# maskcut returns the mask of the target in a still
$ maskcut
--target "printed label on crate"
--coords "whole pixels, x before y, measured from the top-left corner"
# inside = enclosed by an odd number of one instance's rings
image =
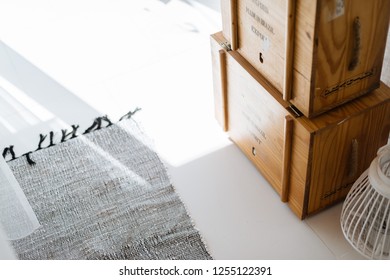
[[[261,43],[260,46],[263,51],[268,51],[271,46],[271,41],[270,36],[275,36],[275,29],[273,25],[269,22],[270,16],[270,10],[267,5],[263,2],[258,0],[252,0],[250,3],[246,2],[243,8],[245,12],[245,15],[240,15],[250,20],[250,24],[245,24],[256,37],[259,38]]]
[[[250,134],[253,138],[258,144],[262,144],[263,142],[267,140],[267,138],[266,134],[263,129],[260,128],[258,124],[255,123],[252,119],[247,113],[246,111],[242,111],[242,114],[245,119],[247,122],[248,126],[247,128]],[[258,122],[259,124],[259,120],[257,120]]]
[[[252,25],[251,27],[251,31],[258,37],[262,40],[261,48],[263,51],[268,51],[270,47],[270,41],[268,37],[260,32],[257,28]]]
[[[332,86],[324,90],[322,94],[323,97],[327,97],[337,92],[342,89],[355,85],[372,76],[376,73],[375,67],[369,71],[365,72],[361,74],[348,79],[338,84]]]
[[[259,15],[249,7],[247,6],[245,7],[246,13],[246,14],[253,18],[256,21],[267,30],[272,34],[274,34],[274,29],[272,25],[265,20],[267,19],[265,19]]]

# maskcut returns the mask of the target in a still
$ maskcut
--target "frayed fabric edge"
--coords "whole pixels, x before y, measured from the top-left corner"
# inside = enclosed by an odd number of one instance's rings
[[[70,140],[97,130],[108,127],[115,124],[110,119],[107,115],[106,115],[95,118],[90,126],[82,133],[78,133],[80,126],[78,125],[71,125],[71,130],[65,129],[61,129],[61,138],[58,140],[55,139],[55,133],[51,131],[47,134],[39,134],[39,140],[38,145],[36,150],[30,151],[19,156],[16,155],[14,145],[11,145],[3,149],[2,154],[3,158],[8,162],[15,160],[19,158],[24,157],[30,166],[34,166],[36,163],[33,158],[32,154],[36,151],[42,150]],[[120,117],[118,122],[127,119],[131,119],[141,108],[136,107],[135,109],[130,111],[121,117]],[[46,146],[43,145],[46,144]]]

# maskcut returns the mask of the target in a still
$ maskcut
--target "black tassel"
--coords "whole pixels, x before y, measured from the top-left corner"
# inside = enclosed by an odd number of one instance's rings
[[[94,130],[99,129],[101,125],[101,117],[99,117],[94,120],[92,125],[88,128],[87,129],[83,134],[85,134],[89,133]]]
[[[66,129],[63,129],[61,130],[62,132],[61,142],[65,142],[67,140],[66,138],[71,135],[72,136],[68,139],[72,139],[76,137],[77,137],[77,130],[79,127],[79,125],[72,125],[72,131],[68,133]]]
[[[110,119],[109,119],[107,115],[105,116],[103,116],[102,119],[103,120],[107,122],[109,124],[105,127],[108,127],[112,125],[113,125],[113,124]]]
[[[46,147],[42,147],[42,145],[47,137],[47,135],[40,134],[40,138],[39,142],[38,147],[36,150],[36,151],[41,150],[41,149],[50,147],[55,146],[54,139],[54,133],[52,130],[49,134],[49,141],[50,141],[48,146]]]
[[[55,146],[54,141],[54,133],[52,130],[50,133],[50,143],[48,147],[50,147]]]
[[[37,151],[42,149],[42,144],[46,138],[48,136],[46,135],[40,134],[39,137],[40,135],[40,140],[38,146]]]
[[[113,125],[113,122],[109,119],[107,115],[105,116],[94,119],[93,124],[88,128],[87,128],[83,134],[87,134],[95,130],[98,130],[102,128],[103,121],[107,123],[106,127]],[[39,140],[38,147],[36,151],[46,148],[51,147],[56,145],[54,142],[54,138],[55,134],[52,130],[49,134],[49,138],[50,142],[47,147],[43,147],[43,143],[44,143],[48,135],[41,134],[39,135],[40,139]],[[72,131],[68,132],[65,128],[61,130],[62,133],[61,142],[64,142],[70,139],[77,137],[77,130],[79,129],[79,125],[72,125]],[[4,149],[2,155],[5,160],[8,155],[11,155],[11,160],[15,160],[17,158],[14,151],[14,146],[12,145]],[[130,111],[119,119],[120,122],[124,119],[129,119],[136,113],[142,109],[137,107],[134,111]],[[25,156],[27,161],[30,166],[37,164],[31,157],[31,151],[22,155]]]
[[[15,160],[16,158],[16,156],[14,151],[14,147],[15,146],[11,145],[10,146],[4,149],[2,155],[5,160],[8,154],[11,154],[11,160]]]
[[[142,109],[137,107],[134,111],[130,111],[119,119],[119,121],[122,121],[124,119],[129,119],[136,113]]]
[[[102,116],[104,117],[99,117],[94,120],[92,125],[88,128],[87,129],[83,134],[87,134],[95,130],[98,130],[102,128],[102,122],[105,121],[109,124],[105,127],[107,127],[111,126],[113,124],[110,119],[106,116]]]
[[[36,165],[36,162],[31,159],[30,154],[33,152],[29,152],[23,155],[24,156],[25,156],[27,161],[29,165],[34,166],[32,165]]]

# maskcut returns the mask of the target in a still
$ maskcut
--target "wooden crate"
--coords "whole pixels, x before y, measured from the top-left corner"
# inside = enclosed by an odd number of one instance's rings
[[[386,0],[247,0],[221,0],[223,30],[224,36],[231,44],[232,49],[238,51],[257,70],[274,85],[277,90],[283,94],[283,98],[293,104],[307,117],[313,117],[371,91],[379,86],[390,16],[390,2]]]
[[[232,139],[255,165],[273,187],[289,205],[299,218],[303,218],[337,202],[345,198],[351,186],[376,156],[377,149],[387,143],[390,127],[390,88],[383,84],[376,90],[313,119],[297,115],[282,98],[277,90],[236,51],[226,51],[223,47],[224,39],[221,32],[211,36],[212,59],[214,84],[215,108],[216,117]]]

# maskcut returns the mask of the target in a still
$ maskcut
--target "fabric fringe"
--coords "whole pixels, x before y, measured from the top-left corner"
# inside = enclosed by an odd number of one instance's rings
[[[82,134],[78,134],[79,125],[71,125],[71,130],[61,129],[61,138],[59,142],[55,142],[55,132],[51,131],[47,134],[39,134],[39,140],[37,149],[33,151],[30,151],[18,157],[17,157],[15,153],[14,146],[12,145],[3,149],[2,156],[7,162],[15,160],[21,157],[25,157],[27,162],[30,166],[34,166],[36,163],[31,156],[33,152],[48,148],[75,138],[81,135],[84,135],[96,130],[99,130],[103,128],[106,128],[114,124],[107,115],[94,118],[92,125],[86,129]],[[119,122],[125,119],[129,119],[136,113],[142,109],[137,107],[132,111],[130,111],[121,117],[119,118]],[[49,140],[49,144],[45,147],[44,144],[47,138]]]

